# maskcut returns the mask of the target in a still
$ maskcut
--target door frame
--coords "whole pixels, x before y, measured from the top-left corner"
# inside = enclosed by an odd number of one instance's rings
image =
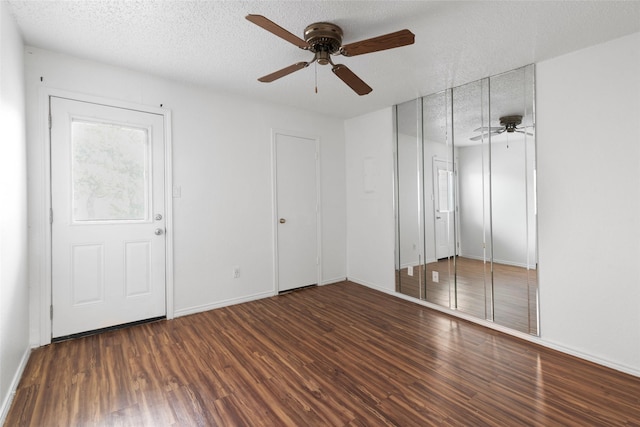
[[[55,97],[124,109],[159,115],[163,116],[164,136],[165,175],[164,179],[165,213],[165,297],[166,319],[174,318],[173,213],[173,203],[171,110],[160,107],[156,107],[52,88],[42,86],[39,95],[39,110],[41,135],[44,157],[44,176],[41,211],[44,249],[43,254],[44,273],[40,285],[40,312],[39,345],[46,345],[52,342],[52,321],[51,317],[52,295],[52,228],[51,219],[52,205],[51,182],[51,135],[49,126],[50,98]]]
[[[316,200],[317,204],[316,215],[316,227],[317,243],[316,247],[317,263],[317,284],[322,285],[322,221],[321,210],[322,212],[321,187],[320,158],[320,138],[316,136],[312,136],[298,132],[279,129],[271,129],[271,157],[272,211],[273,258],[273,294],[277,295],[279,291],[279,265],[278,242],[278,228],[277,177],[277,158],[276,143],[278,135],[288,136],[306,139],[315,141],[316,190]]]
[[[459,245],[458,220],[458,192],[456,166],[456,161],[441,158],[435,155],[432,159],[432,188],[434,202],[433,205],[434,237],[435,247],[435,260],[438,261],[437,232],[436,222],[437,214],[437,210],[436,208],[438,203],[437,199],[439,195],[439,191],[437,189],[439,184],[436,173],[437,169],[436,162],[442,162],[452,166],[451,172],[452,176],[452,188],[449,190],[454,192],[453,197],[453,211],[449,211],[450,215],[448,227],[449,227],[454,241],[453,252],[448,254],[446,258],[454,257],[458,255],[460,244]]]

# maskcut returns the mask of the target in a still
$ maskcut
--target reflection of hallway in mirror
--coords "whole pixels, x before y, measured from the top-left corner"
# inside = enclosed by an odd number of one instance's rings
[[[496,263],[493,265],[494,275],[494,323],[527,333],[537,334],[536,302],[537,286],[537,270]],[[457,298],[458,310],[479,318],[485,318],[485,278],[490,281],[490,263],[458,256],[456,260],[457,280]],[[452,259],[444,259],[427,264],[426,287],[420,292],[418,278],[424,276],[419,267],[413,267],[414,276],[408,276],[406,268],[400,271],[400,293],[425,300],[449,308],[449,277],[453,277]],[[437,283],[432,280],[433,271],[438,271],[439,280]]]

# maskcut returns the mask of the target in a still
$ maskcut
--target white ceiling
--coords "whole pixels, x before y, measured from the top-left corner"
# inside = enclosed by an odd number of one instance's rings
[[[349,118],[428,94],[629,34],[640,31],[640,1],[467,1],[175,1],[141,0],[46,1],[2,0],[8,2],[27,45],[70,54],[178,80],[203,85],[217,91],[295,107],[343,118]],[[333,62],[345,64],[373,88],[371,95],[358,96],[335,76],[327,66],[317,66],[318,93],[314,93],[315,67],[311,66],[272,83],[259,83],[256,78],[297,62],[310,60],[312,55],[273,35],[244,19],[247,14],[261,14],[302,38],[305,25],[320,21],[329,21],[343,27],[345,44],[407,28],[416,35],[415,45],[350,58],[336,57]]]

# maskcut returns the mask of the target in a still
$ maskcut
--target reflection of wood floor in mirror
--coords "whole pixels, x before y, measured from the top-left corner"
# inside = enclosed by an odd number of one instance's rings
[[[398,291],[404,294],[446,307],[454,307],[453,298],[457,295],[457,306],[458,310],[482,319],[490,317],[491,305],[485,305],[485,296],[491,292],[491,263],[457,256],[455,268],[453,258],[427,264],[426,269],[426,285],[421,290],[419,284],[425,272],[419,267],[413,267],[414,276],[408,276],[406,267],[400,271]],[[537,334],[537,312],[536,307],[537,271],[519,267],[494,263],[493,267],[494,319],[495,323],[520,331],[533,334]],[[456,292],[449,285],[453,283],[454,267],[457,271]],[[433,272],[437,272],[439,277],[437,283],[433,279]]]

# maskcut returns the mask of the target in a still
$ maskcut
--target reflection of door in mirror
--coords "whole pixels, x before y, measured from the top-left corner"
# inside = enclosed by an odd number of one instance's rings
[[[436,258],[439,260],[451,257],[455,255],[454,235],[454,195],[453,166],[451,162],[438,159],[434,159],[434,171],[435,215],[434,213],[435,221],[434,227],[435,231],[435,236]]]

